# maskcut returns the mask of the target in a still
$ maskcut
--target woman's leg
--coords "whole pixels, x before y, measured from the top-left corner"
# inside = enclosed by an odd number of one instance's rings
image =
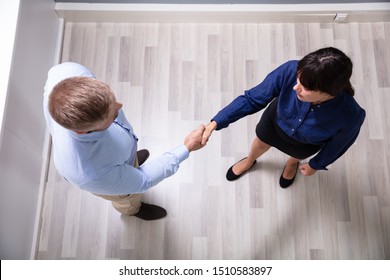
[[[243,173],[250,168],[253,164],[253,162],[267,151],[269,150],[271,146],[261,141],[257,136],[253,141],[252,145],[247,158],[241,161],[240,161],[233,166],[233,170],[234,174],[239,175]]]
[[[299,164],[300,160],[293,157],[290,157],[287,161],[283,172],[282,177],[288,180],[293,179],[296,173],[297,169],[297,164]]]

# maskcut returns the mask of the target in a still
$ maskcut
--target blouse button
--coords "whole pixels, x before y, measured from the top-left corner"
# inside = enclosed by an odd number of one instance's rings
[[[299,119],[299,122],[303,121],[301,120],[303,119]]]

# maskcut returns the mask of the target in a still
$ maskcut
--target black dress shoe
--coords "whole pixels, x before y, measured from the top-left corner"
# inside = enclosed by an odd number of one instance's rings
[[[144,149],[137,151],[137,153],[138,165],[141,166],[148,158],[150,154],[148,150]]]
[[[134,215],[132,215],[143,220],[147,220],[147,221],[160,219],[166,216],[167,214],[166,210],[164,208],[151,204],[149,204],[142,202],[140,207],[139,212]]]
[[[286,188],[290,186],[294,181],[296,176],[299,165],[299,163],[298,161],[296,168],[294,176],[292,179],[285,179],[283,176],[284,171],[286,167],[286,165],[284,168],[280,177],[280,179],[279,183],[282,188]]]
[[[248,171],[255,165],[256,161],[257,160],[255,160],[250,168],[242,173],[243,174],[237,175],[232,171],[234,165],[235,165],[239,162],[247,158],[246,156],[245,158],[244,158],[237,162],[233,165],[231,166],[227,172],[226,177],[227,180],[229,181],[233,181],[238,179],[239,178]]]

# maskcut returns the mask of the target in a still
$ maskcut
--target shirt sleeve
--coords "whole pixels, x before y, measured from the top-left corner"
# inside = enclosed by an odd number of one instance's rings
[[[290,61],[283,64],[268,74],[264,80],[258,85],[249,90],[246,90],[243,95],[236,97],[233,101],[214,116],[212,120],[216,122],[217,126],[216,131],[225,128],[230,124],[248,115],[253,114],[265,108],[273,99],[279,95],[287,81],[290,81],[292,76],[295,80],[296,74],[296,69],[297,61]]]
[[[106,174],[102,177],[88,185],[93,185],[93,192],[98,194],[115,195],[120,195],[138,193],[142,193],[146,191],[150,188],[156,185],[164,179],[176,173],[179,168],[180,163],[189,157],[189,151],[185,145],[182,145],[166,153],[155,159],[149,160],[140,167],[138,168],[125,164],[114,167]],[[107,189],[107,186],[114,186],[110,189]],[[88,187],[82,187],[83,189],[88,190]]]
[[[354,127],[350,129],[346,129],[338,133],[327,142],[325,143],[323,147],[317,155],[312,158],[309,162],[310,167],[316,170],[327,170],[327,166],[335,161],[345,153],[355,141],[359,134],[361,126],[365,118],[365,112],[363,109],[359,120]]]

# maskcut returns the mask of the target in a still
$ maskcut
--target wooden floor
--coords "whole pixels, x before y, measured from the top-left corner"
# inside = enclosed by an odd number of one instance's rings
[[[261,112],[243,119],[220,132],[215,132],[205,148],[190,155],[176,174],[146,193],[143,200],[166,207],[169,215],[160,221],[146,222],[133,217],[122,216],[111,207],[110,203],[70,185],[59,176],[51,163],[45,194],[37,259],[390,259],[390,110],[386,109],[390,100],[390,23],[230,24],[102,24],[66,23],[62,60],[81,63],[91,69],[97,77],[110,85],[124,104],[124,110],[139,137],[139,148],[148,148],[153,158],[180,144],[189,131],[205,123],[236,96],[260,82],[268,72],[287,60],[301,58],[309,52],[325,46],[335,46],[345,51],[354,61],[353,83],[356,89],[356,98],[368,114],[357,141],[345,155],[331,166],[330,171],[321,171],[310,177],[298,176],[292,187],[282,190],[277,184],[287,156],[273,148],[261,158],[254,170],[236,182],[226,182],[225,173],[233,163],[245,156],[255,135],[254,131]]]

